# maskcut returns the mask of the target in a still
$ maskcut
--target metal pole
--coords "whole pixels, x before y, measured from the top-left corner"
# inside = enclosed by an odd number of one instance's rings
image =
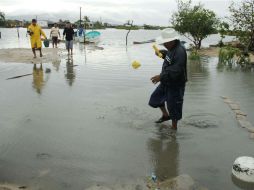
[[[80,28],[81,26],[81,6],[80,8]]]
[[[1,38],[1,31],[0,33],[0,40]]]
[[[84,45],[86,42],[85,38],[86,28],[86,19],[84,19]]]

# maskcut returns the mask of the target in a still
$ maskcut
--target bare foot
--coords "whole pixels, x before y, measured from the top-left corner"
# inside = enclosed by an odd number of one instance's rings
[[[40,53],[40,57],[43,57],[42,53],[41,55]]]
[[[177,129],[177,127],[173,127],[173,126],[169,129],[171,129],[176,131]]]
[[[36,58],[36,56],[32,57],[35,58]]]

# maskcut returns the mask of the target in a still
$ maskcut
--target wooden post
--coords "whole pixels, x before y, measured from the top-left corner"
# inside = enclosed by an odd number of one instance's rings
[[[126,47],[128,43],[128,36],[133,25],[133,21],[132,19],[131,23],[129,23],[129,22],[128,20],[128,24],[130,24],[130,26],[130,27],[127,33],[126,38]]]
[[[18,38],[20,38],[19,31],[19,27],[17,27],[17,30]]]

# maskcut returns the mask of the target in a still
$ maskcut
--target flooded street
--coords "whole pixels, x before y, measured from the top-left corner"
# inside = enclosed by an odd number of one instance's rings
[[[74,56],[69,58],[64,50],[59,60],[41,64],[6,63],[0,60],[0,182],[5,182],[29,186],[35,189],[48,189],[61,190],[65,189],[82,190],[96,184],[109,186],[113,184],[135,184],[154,172],[161,181],[183,174],[188,174],[195,180],[210,190],[223,189],[237,190],[242,188],[231,179],[231,171],[234,160],[240,156],[254,156],[254,141],[249,138],[249,133],[239,127],[233,113],[223,101],[220,96],[228,96],[238,102],[242,110],[248,114],[249,121],[254,124],[254,74],[252,69],[246,70],[219,65],[217,58],[203,57],[201,62],[188,62],[188,82],[186,88],[184,107],[184,117],[177,132],[170,131],[168,121],[161,125],[155,125],[154,121],[160,117],[160,110],[153,109],[148,106],[149,97],[155,87],[149,79],[153,76],[160,73],[162,61],[154,55],[152,44],[132,45],[132,41],[140,41],[152,39],[159,35],[161,31],[134,31],[130,32],[129,46],[125,48],[125,40],[126,30],[102,30],[102,39],[98,45],[90,45],[74,44]],[[29,39],[25,37],[25,29],[21,29],[21,39],[17,40],[16,29],[1,29],[0,49],[7,48],[29,48]],[[135,59],[141,63],[141,67],[135,71],[130,65]],[[31,75],[11,80],[5,79],[26,73]],[[217,37],[213,36],[203,43],[209,44]],[[60,43],[60,48],[64,48],[64,44]]]

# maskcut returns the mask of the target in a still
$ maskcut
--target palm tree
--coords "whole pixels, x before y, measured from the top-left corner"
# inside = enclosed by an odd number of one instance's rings
[[[90,22],[90,20],[88,16],[84,16],[84,21],[86,22]]]

